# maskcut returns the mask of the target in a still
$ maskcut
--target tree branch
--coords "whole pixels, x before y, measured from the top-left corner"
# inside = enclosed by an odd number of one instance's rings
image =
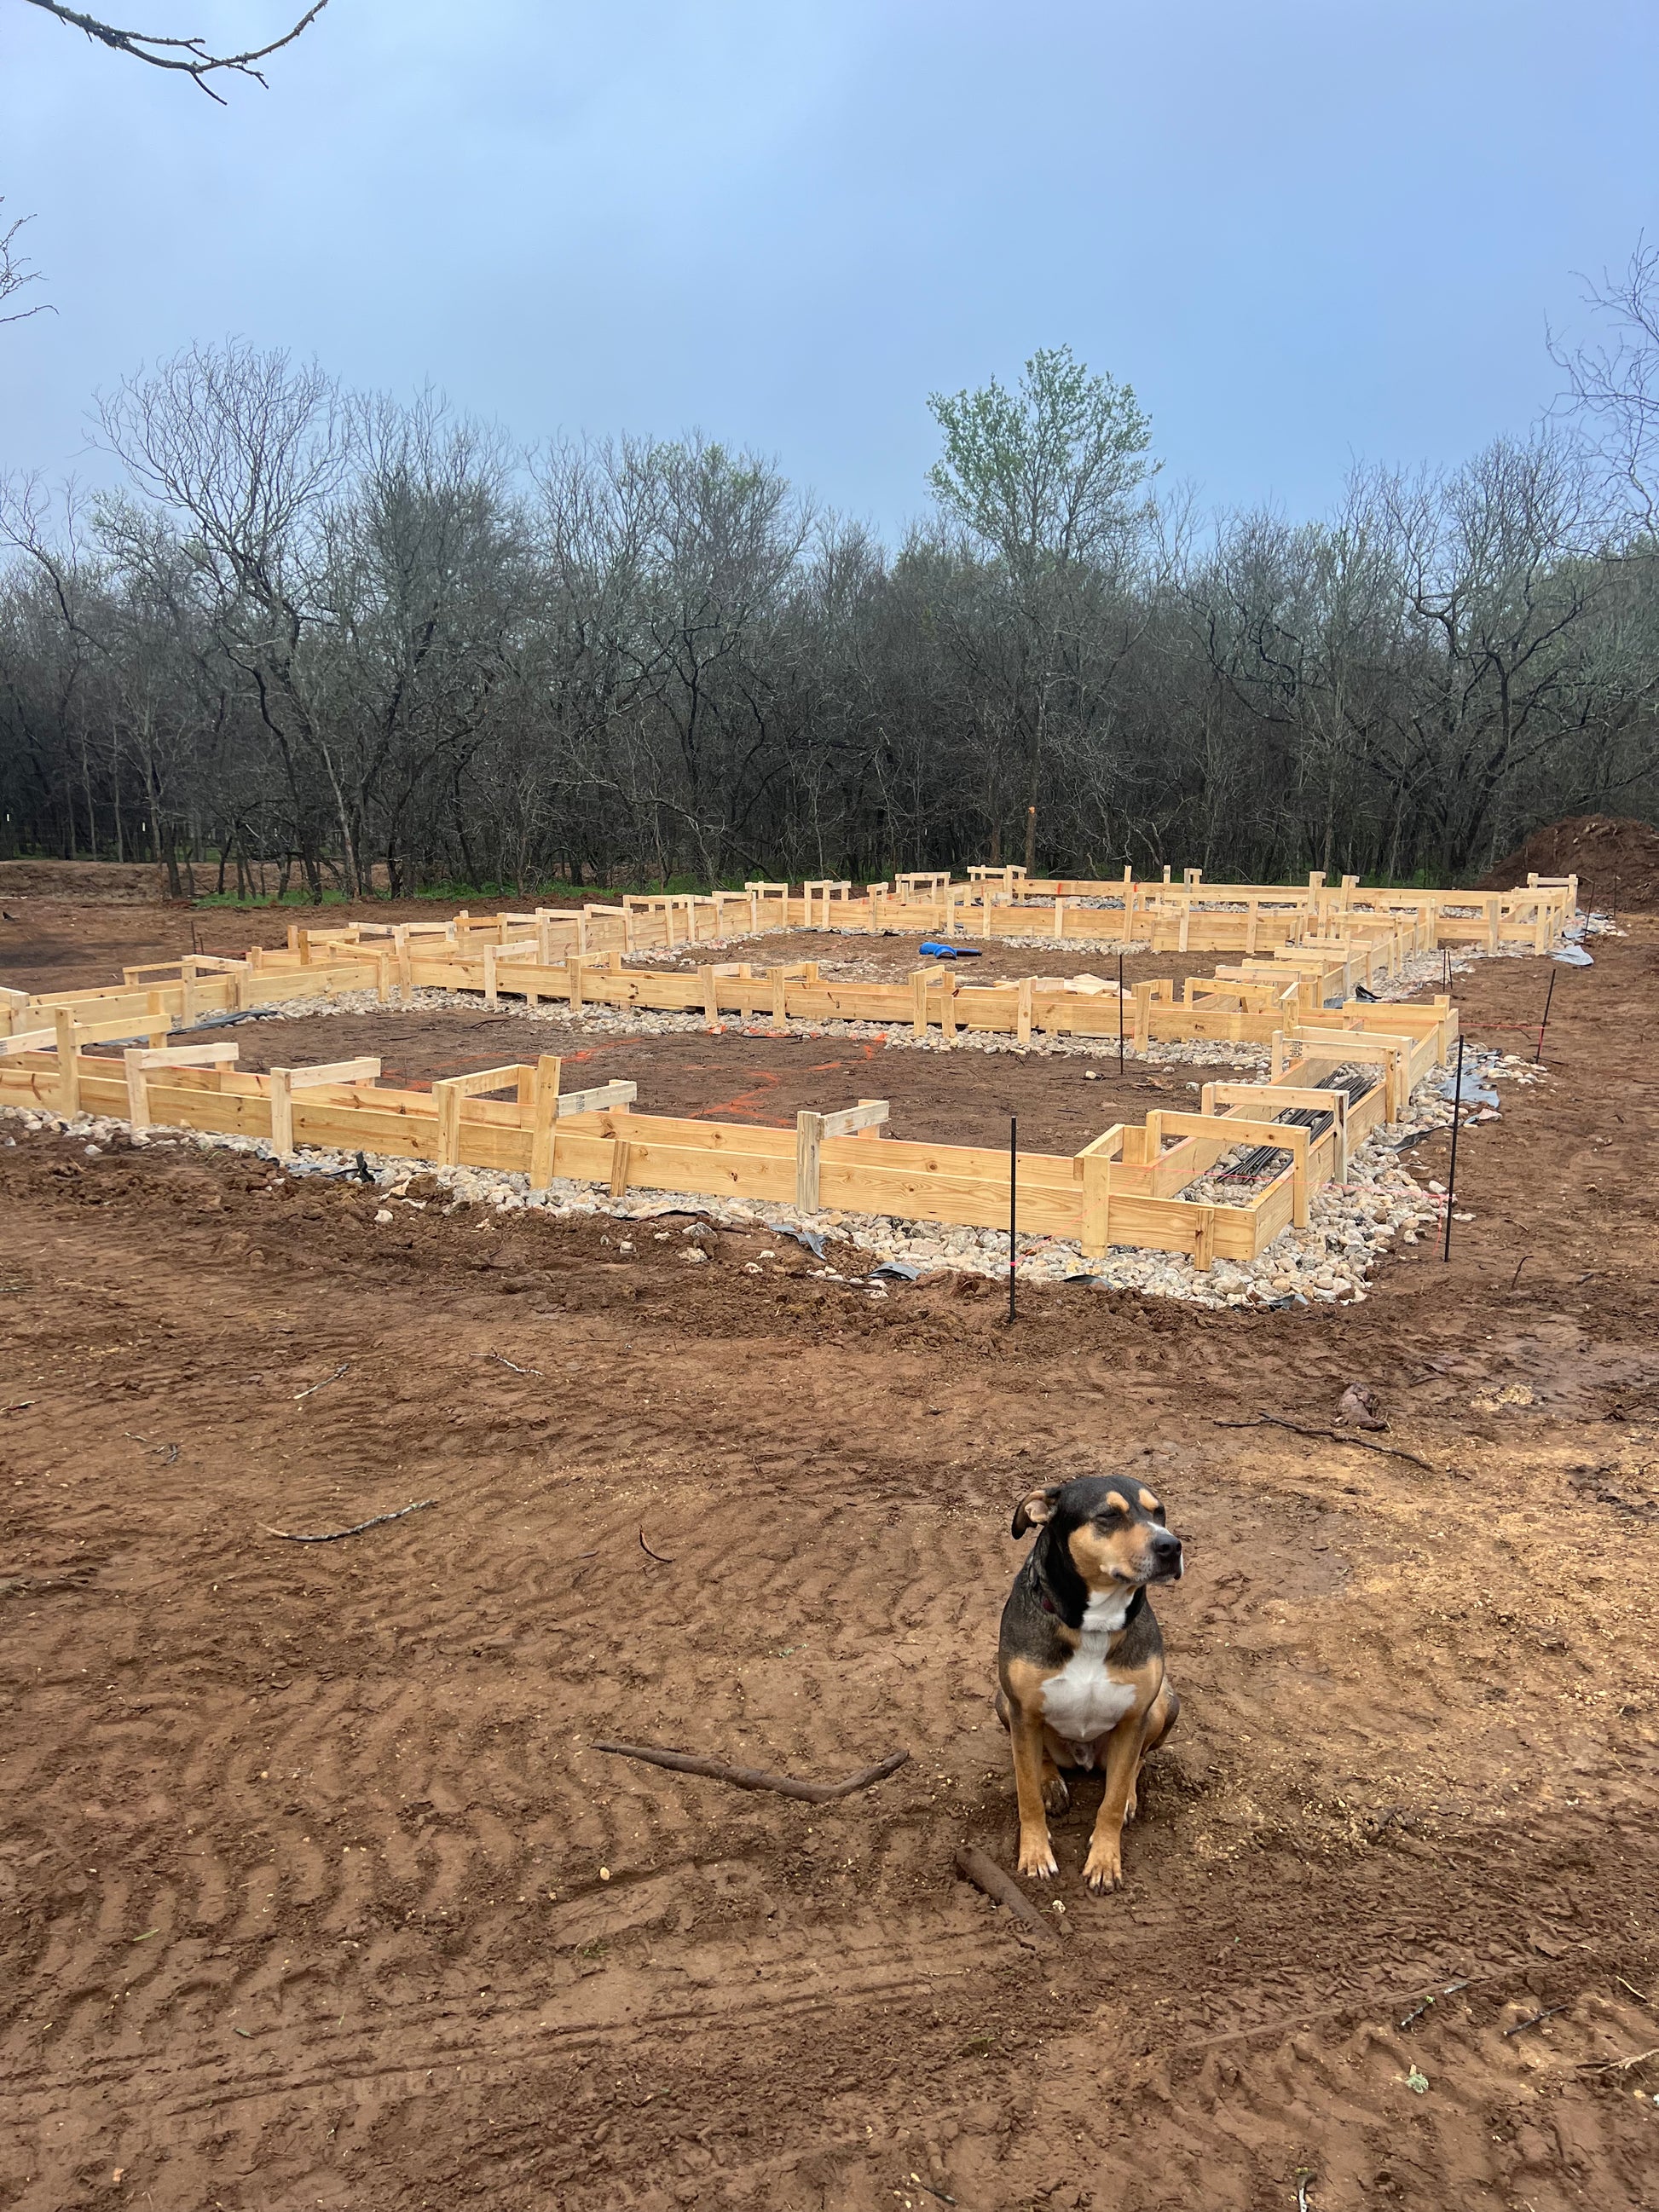
[[[81,30],[88,38],[127,57],[157,68],[189,76],[209,97],[223,105],[223,96],[205,80],[216,72],[241,74],[265,85],[266,80],[257,64],[295,41],[325,9],[329,0],[317,0],[285,33],[264,45],[236,54],[219,55],[210,52],[202,37],[179,37],[121,28],[54,0],[26,0],[62,22]]]

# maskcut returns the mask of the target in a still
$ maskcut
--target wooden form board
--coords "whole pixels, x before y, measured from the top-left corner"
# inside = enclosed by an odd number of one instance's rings
[[[629,1083],[562,1095],[556,1059],[490,1069],[418,1092],[380,1085],[375,1059],[247,1073],[236,1067],[234,1042],[128,1053],[121,1063],[71,1054],[78,1103],[90,1113],[266,1140],[284,1158],[302,1145],[526,1174],[541,1188],[556,1176],[605,1183],[616,1194],[637,1188],[816,1206],[963,1226],[1000,1228],[1008,1218],[1010,1162],[1000,1149],[896,1141],[886,1136],[887,1104],[872,1099],[826,1114],[803,1114],[794,1132],[635,1113]],[[1340,1122],[1314,1136],[1266,1118],[1293,1100],[1261,1086],[1237,1086],[1198,1115],[1170,1109],[1150,1115],[1143,1126],[1113,1130],[1074,1157],[1022,1153],[1014,1164],[1019,1220],[1026,1232],[1078,1239],[1092,1256],[1117,1243],[1191,1253],[1201,1267],[1218,1258],[1250,1260],[1290,1223],[1305,1220],[1310,1194],[1341,1169]],[[1267,1144],[1290,1155],[1290,1164],[1244,1204],[1191,1202],[1176,1194],[1239,1144]],[[0,1057],[0,1103],[59,1104],[64,1072],[54,1048]],[[1243,1110],[1259,1096],[1261,1113]]]

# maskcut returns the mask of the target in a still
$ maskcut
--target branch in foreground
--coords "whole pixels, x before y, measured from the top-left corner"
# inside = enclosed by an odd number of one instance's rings
[[[266,81],[257,64],[296,40],[328,5],[328,0],[317,0],[289,30],[264,46],[231,55],[213,55],[200,36],[179,37],[124,29],[53,0],[27,0],[32,4],[115,52],[156,68],[188,75],[210,98],[224,105],[222,95],[204,80],[214,73],[244,74],[265,86]]]
[[[976,1846],[963,1844],[956,1851],[955,1863],[959,1872],[994,1902],[1001,1904],[1030,1929],[1049,1944],[1059,1942],[1059,1931],[1052,1922],[1044,1917],[1011,1875]]]
[[[1270,1424],[1306,1437],[1323,1438],[1377,1453],[1406,1460],[1431,1473],[1440,1473],[1429,1461],[1407,1449],[1379,1443],[1370,1438],[1334,1429],[1302,1425],[1282,1417],[1263,1414],[1247,1419],[1237,1420],[1212,1417],[1213,1425],[1234,1429]]]
[[[849,1796],[889,1776],[910,1760],[908,1750],[893,1753],[879,1762],[836,1784],[811,1784],[756,1768],[736,1767],[713,1759],[662,1747],[601,1740],[592,1746],[597,1750],[720,1781],[743,1790],[772,1792],[811,1803],[824,1803]]]
[[[431,1506],[437,1502],[434,1498],[413,1503],[401,1509],[371,1517],[364,1522],[337,1530],[316,1534],[301,1534],[278,1530],[261,1524],[263,1532],[278,1539],[304,1544],[328,1543],[354,1535],[374,1527],[392,1522]]]

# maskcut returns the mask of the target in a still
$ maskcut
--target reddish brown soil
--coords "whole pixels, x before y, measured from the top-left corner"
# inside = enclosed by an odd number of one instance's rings
[[[1567,818],[1534,831],[1522,845],[1480,879],[1479,889],[1504,890],[1524,884],[1528,873],[1579,877],[1581,906],[1649,915],[1659,910],[1659,830],[1640,820],[1594,815]]]
[[[1645,925],[1558,981],[1547,1056],[1555,1073],[1464,1142],[1452,1263],[1419,1246],[1385,1269],[1366,1305],[1306,1315],[1210,1315],[1082,1291],[1028,1297],[1012,1331],[996,1296],[927,1287],[877,1304],[783,1261],[744,1273],[761,1240],[703,1232],[709,1261],[617,1225],[422,1214],[376,1229],[368,1198],[181,1148],[100,1158],[44,1136],[0,1151],[0,2203],[29,2212],[74,2208],[735,2207],[854,2212],[954,2200],[969,2212],[1055,2204],[1130,2212],[1310,2206],[1619,2212],[1651,2202],[1659,2063],[1591,2071],[1659,2045],[1655,1821],[1659,1389],[1653,1258],[1659,1128],[1637,1041],[1652,1032],[1659,933]],[[1150,1770],[1121,1895],[1093,1899],[1078,1878],[1097,1784],[1058,1822],[1061,1946],[1038,1954],[951,1871],[961,1839],[1010,1859],[1012,1788],[988,1697],[1012,1502],[1035,1480],[1127,1458],[1145,1466],[1190,1546],[1188,1577],[1158,1602],[1184,1715]],[[592,1747],[610,1733],[830,1777],[907,1747],[913,1763],[872,1792],[818,1808],[613,1760]],[[1242,1421],[1265,1411],[1320,1423],[1353,1376],[1377,1389],[1414,1463]],[[1463,1001],[1472,1034],[1512,1043],[1542,999],[1543,963],[1480,963]],[[736,1091],[760,1063],[756,1039],[665,1040],[651,1084]],[[331,1529],[428,1498],[427,1510],[333,1545],[299,1547],[267,1531]],[[992,1061],[992,1079],[1061,1109],[1062,1066]],[[884,1055],[945,1083],[971,1056]]]

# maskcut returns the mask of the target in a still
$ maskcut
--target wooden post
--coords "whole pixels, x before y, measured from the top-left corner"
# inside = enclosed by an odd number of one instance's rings
[[[580,1010],[582,1002],[583,963],[580,951],[571,951],[567,953],[567,994],[570,1009],[573,1014]]]
[[[562,1063],[559,1056],[542,1055],[537,1062],[533,1088],[530,1185],[532,1190],[546,1189],[554,1177]]]
[[[279,1159],[287,1160],[294,1156],[292,1097],[290,1073],[286,1067],[271,1070],[269,1076],[272,1148]]]
[[[483,951],[483,988],[484,1002],[487,1007],[493,1008],[498,1006],[497,971],[497,946],[487,945]]]
[[[1018,982],[1017,1001],[1017,1042],[1023,1046],[1030,1042],[1034,979],[1025,978]]]
[[[772,1018],[775,1027],[785,1027],[788,1018],[787,1002],[787,980],[785,968],[780,964],[768,969],[772,996]]]
[[[55,1010],[54,1023],[58,1072],[58,1111],[71,1116],[79,1109],[79,1079],[74,1016],[71,1009],[61,1007]]]
[[[941,995],[940,1011],[942,1036],[947,1041],[954,1043],[957,1035],[957,1021],[954,1004],[957,988],[955,975],[947,967],[940,976]]]
[[[1149,1048],[1152,1038],[1151,1008],[1154,987],[1151,981],[1134,984],[1132,988],[1134,1011],[1133,1022],[1133,1040],[1135,1051],[1144,1054]]]
[[[1214,1204],[1200,1204],[1198,1208],[1198,1218],[1195,1235],[1194,1257],[1196,1269],[1201,1272],[1209,1269],[1213,1265],[1217,1207]]]
[[[610,1193],[614,1197],[621,1197],[626,1190],[629,1175],[630,1145],[627,1138],[618,1135],[613,1138],[610,1182]]]
[[[130,1125],[134,1133],[148,1129],[149,1123],[147,1080],[143,1065],[143,1048],[127,1048],[124,1054]]]
[[[825,1117],[822,1114],[803,1110],[797,1115],[796,1179],[796,1207],[799,1211],[816,1212],[819,1205],[821,1150]]]
[[[1056,895],[1054,902],[1053,913],[1054,922],[1053,935],[1057,939],[1063,939],[1064,932],[1065,901],[1062,896]]]
[[[718,983],[714,966],[701,966],[698,972],[703,995],[706,1031],[714,1032],[720,1030],[719,998]]]
[[[912,972],[913,1018],[913,1034],[918,1039],[925,1039],[928,1029],[927,1009],[927,988],[931,979],[928,969],[918,969]]]

